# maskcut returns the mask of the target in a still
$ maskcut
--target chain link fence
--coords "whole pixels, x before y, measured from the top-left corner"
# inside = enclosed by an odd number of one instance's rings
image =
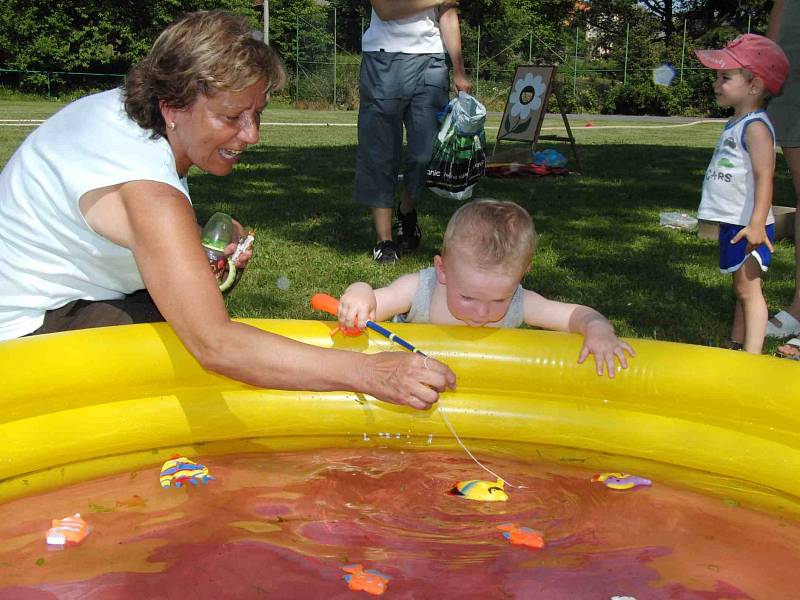
[[[597,32],[579,25],[572,26],[559,44],[543,40],[533,31],[522,32],[511,41],[500,47],[482,31],[480,25],[473,28],[462,22],[462,51],[467,72],[473,83],[473,94],[491,110],[502,111],[509,93],[516,66],[520,64],[552,64],[557,66],[557,81],[565,108],[571,112],[708,115],[719,113],[710,90],[711,72],[699,66],[692,57],[693,49],[686,36],[687,22],[683,21],[681,41],[669,49],[652,45],[645,49],[632,47],[630,25],[625,26],[624,47],[620,43],[613,54],[598,47]],[[312,18],[296,16],[293,53],[283,52],[290,78],[285,94],[298,107],[320,108],[357,109],[360,55],[348,50],[370,24],[363,19],[339,18],[334,7]],[[656,84],[656,74],[665,70],[671,77],[668,85]],[[549,110],[557,111],[554,101]]]
[[[697,66],[684,33],[680,46],[662,52],[630,46],[630,25],[626,32],[624,49],[618,46],[613,55],[598,48],[593,29],[574,25],[557,44],[543,40],[533,31],[523,32],[500,48],[481,31],[481,27],[472,28],[462,22],[462,45],[466,69],[473,83],[473,94],[491,110],[503,111],[516,66],[528,63],[557,65],[557,84],[567,112],[642,114],[716,114],[717,110],[710,92],[711,72]],[[284,43],[283,58],[287,69],[288,83],[280,98],[300,108],[354,110],[358,108],[358,90],[360,54],[346,49],[355,46],[369,23],[360,18],[341,18],[334,7],[326,12],[295,17],[294,31],[284,31],[284,40],[292,38],[292,48]],[[52,71],[23,71],[0,68],[0,88],[68,99],[72,96],[120,85],[125,75]],[[671,85],[655,85],[653,70],[666,62],[675,75]],[[650,59],[643,68],[641,54],[649,52]],[[558,111],[554,101],[549,110]]]

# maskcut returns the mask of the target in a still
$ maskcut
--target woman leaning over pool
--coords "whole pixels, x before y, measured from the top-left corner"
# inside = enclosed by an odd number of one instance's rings
[[[372,355],[315,347],[231,321],[202,247],[185,177],[192,165],[214,175],[227,176],[247,147],[258,142],[260,118],[271,92],[283,86],[285,74],[279,57],[256,37],[245,19],[218,10],[188,14],[163,31],[146,57],[132,69],[123,88],[92,95],[73,102],[47,120],[22,143],[0,175],[0,340],[70,329],[167,320],[187,348],[205,368],[256,386],[279,389],[348,390],[369,394],[387,402],[427,408],[438,399],[438,392],[455,385],[455,375],[443,364],[406,353],[386,352]],[[247,262],[251,253],[243,254],[239,266]]]

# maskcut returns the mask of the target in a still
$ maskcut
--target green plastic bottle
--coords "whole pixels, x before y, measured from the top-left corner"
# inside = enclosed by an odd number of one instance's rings
[[[201,240],[213,272],[216,278],[221,291],[227,291],[236,279],[236,263],[224,254],[225,249],[233,241],[235,228],[231,217],[225,213],[217,212],[208,221],[202,231]]]

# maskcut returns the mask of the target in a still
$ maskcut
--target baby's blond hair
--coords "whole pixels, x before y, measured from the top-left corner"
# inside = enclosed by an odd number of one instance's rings
[[[531,216],[526,210],[514,202],[489,199],[478,199],[462,205],[452,216],[445,231],[441,256],[447,256],[448,252],[456,252],[465,253],[473,264],[480,268],[504,267],[514,271],[518,268],[527,269],[533,256],[538,239]]]

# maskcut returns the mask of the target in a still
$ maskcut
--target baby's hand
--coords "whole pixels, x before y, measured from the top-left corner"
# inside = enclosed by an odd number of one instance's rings
[[[367,284],[362,282],[358,282],[349,286],[342,295],[339,301],[338,318],[340,325],[345,328],[352,328],[357,327],[364,330],[367,320],[374,320],[377,303],[373,289]]]
[[[736,234],[731,240],[730,244],[735,244],[743,238],[747,238],[747,243],[746,252],[750,252],[765,243],[770,252],[774,252],[773,246],[768,237],[765,226],[758,226],[750,223]]]
[[[605,368],[610,378],[615,378],[615,356],[619,361],[621,367],[627,369],[627,362],[626,351],[631,357],[635,356],[635,352],[629,344],[616,336],[610,323],[604,320],[592,322],[587,326],[583,345],[579,354],[578,363],[582,364],[590,354],[594,355],[598,376],[602,376]]]

